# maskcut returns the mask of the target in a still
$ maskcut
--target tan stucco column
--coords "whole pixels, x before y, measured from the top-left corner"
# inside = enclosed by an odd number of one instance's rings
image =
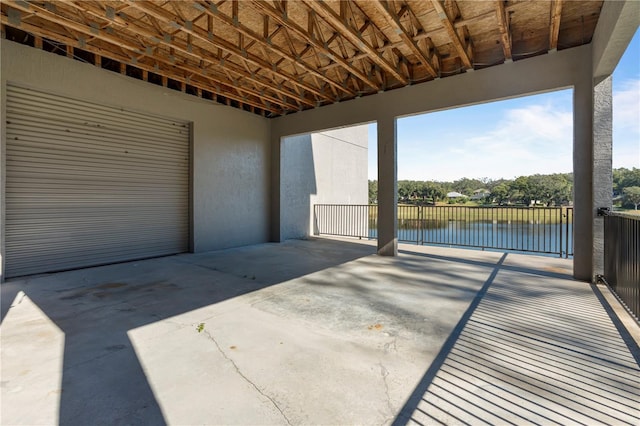
[[[282,242],[281,227],[281,166],[282,140],[279,134],[272,132],[270,140],[270,159],[271,167],[270,176],[271,180],[270,189],[270,215],[269,242]]]
[[[378,154],[378,254],[385,256],[397,256],[397,142],[396,119],[392,117],[385,117],[377,120]]]
[[[581,74],[574,88],[574,215],[574,278],[586,281],[593,281],[596,275],[603,273],[604,253],[603,218],[597,215],[598,208],[612,206],[612,91],[611,76],[594,79],[591,70],[586,68]]]

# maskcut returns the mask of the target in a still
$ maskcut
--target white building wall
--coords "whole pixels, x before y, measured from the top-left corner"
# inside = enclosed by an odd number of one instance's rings
[[[368,204],[368,184],[367,180],[368,158],[368,130],[366,125],[356,126],[285,138],[282,143],[281,156],[281,213],[282,239],[306,238],[314,233],[313,204]]]
[[[88,64],[2,39],[1,44],[0,92],[2,112],[1,123],[5,123],[6,89],[7,82],[48,92],[111,106],[185,120],[193,123],[192,139],[193,147],[192,222],[193,248],[195,252],[266,242],[269,238],[270,123],[268,119],[246,112],[128,77]],[[0,158],[1,198],[0,257],[4,252],[5,137],[6,130],[2,125]]]

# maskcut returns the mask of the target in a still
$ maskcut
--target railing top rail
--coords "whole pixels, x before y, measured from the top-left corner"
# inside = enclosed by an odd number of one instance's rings
[[[640,214],[625,212],[616,211],[612,211],[607,214],[607,216],[610,216],[621,217],[637,221],[640,221]]]

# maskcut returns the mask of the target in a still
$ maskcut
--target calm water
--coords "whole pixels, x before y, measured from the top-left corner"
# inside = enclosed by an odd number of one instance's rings
[[[451,221],[434,223],[435,221],[421,225],[428,229],[419,229],[411,225],[405,226],[401,223],[398,230],[398,241],[419,244],[430,244],[508,250],[566,255],[568,247],[569,255],[573,255],[573,224],[541,224],[517,222],[512,223]],[[369,238],[377,238],[377,229],[369,229]]]

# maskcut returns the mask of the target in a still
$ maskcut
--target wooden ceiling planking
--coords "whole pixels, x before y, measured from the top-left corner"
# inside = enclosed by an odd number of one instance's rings
[[[269,116],[277,116],[435,79],[585,44],[591,41],[603,1],[523,0],[299,0],[295,1],[253,0],[191,0],[187,1],[81,0],[63,2],[7,0],[1,3],[1,24],[61,44],[68,55],[83,51],[95,54],[94,64],[103,66],[102,57],[121,63],[120,71],[137,67],[145,80],[150,73],[161,76],[165,85],[170,79],[179,82],[182,90],[190,85],[194,94],[213,93],[219,101]],[[38,38],[31,45],[42,46],[42,39]]]

